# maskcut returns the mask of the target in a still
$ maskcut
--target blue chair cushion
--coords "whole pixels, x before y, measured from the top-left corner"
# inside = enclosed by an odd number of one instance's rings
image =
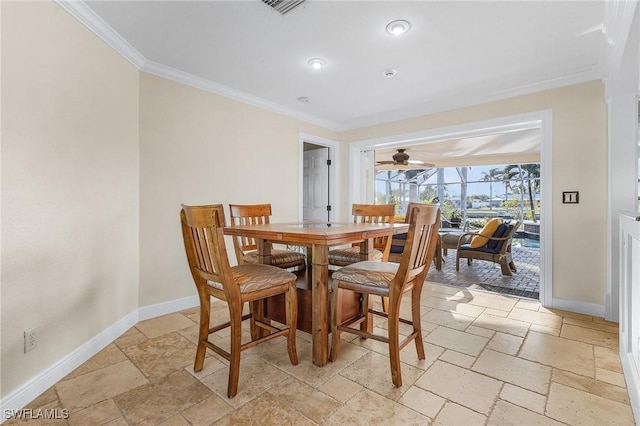
[[[505,223],[501,223],[496,230],[492,236],[492,237],[499,238],[506,236],[509,225]],[[485,246],[490,249],[494,249],[502,242],[494,240],[489,240],[489,242]]]
[[[393,235],[392,244],[390,250],[391,254],[392,253],[402,254],[404,250],[404,245],[393,245],[393,240],[406,240],[407,236],[407,233],[403,233],[399,234]]]
[[[512,230],[514,225],[510,224],[509,224],[501,237],[506,237]],[[503,245],[506,241],[497,241],[496,252],[500,252]]]
[[[459,250],[465,251],[463,250],[473,251],[484,252],[492,254],[496,254],[499,253],[499,250],[495,248],[491,248],[487,247],[487,245],[477,248],[471,248],[470,244],[467,243],[460,246]]]

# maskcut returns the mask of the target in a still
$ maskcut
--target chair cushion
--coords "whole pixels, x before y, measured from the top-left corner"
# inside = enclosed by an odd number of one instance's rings
[[[509,224],[508,224],[505,229],[503,234],[502,237],[506,237],[512,230],[514,226],[515,225]],[[497,241],[497,244],[495,248],[496,252],[500,252],[502,250],[502,246],[508,241]]]
[[[486,245],[489,241],[489,239],[485,237],[490,237],[494,234],[498,227],[502,223],[502,219],[498,218],[494,218],[488,221],[477,235],[473,236],[473,237],[470,243],[471,248],[478,248]]]
[[[275,250],[271,250],[271,265],[276,266],[298,262],[303,263],[305,258],[305,255],[299,252],[288,250],[277,250],[273,249]],[[244,262],[252,264],[259,264],[260,262],[257,250],[246,253],[244,257]]]
[[[401,234],[397,234],[393,235],[392,240],[392,244],[390,250],[391,253],[395,253],[402,254],[404,250],[404,244],[400,245],[395,245],[393,244],[394,240],[406,240],[408,234],[406,233],[399,233]]]
[[[363,261],[345,267],[333,273],[332,277],[334,281],[337,280],[359,285],[385,288],[389,288],[389,284],[396,274],[399,266],[397,263],[385,262]]]
[[[507,223],[501,223],[496,230],[492,236],[492,237],[499,238],[505,237],[507,235],[509,227]],[[501,244],[501,241],[494,240],[490,240],[486,245],[488,249],[494,249],[499,245]]]
[[[329,264],[349,264],[356,263],[361,261],[360,254],[360,247],[350,247],[348,248],[336,249],[329,251]],[[378,262],[382,260],[383,256],[382,252],[378,250],[373,250],[373,260]]]
[[[241,293],[249,293],[266,289],[286,284],[297,279],[296,275],[278,267],[260,264],[244,264],[231,267],[233,278],[239,287]],[[222,284],[214,281],[207,281],[207,285],[211,286],[220,290],[224,290]]]
[[[460,246],[459,250],[462,251],[484,252],[486,253],[495,254],[499,253],[500,250],[497,248],[488,248],[487,245],[481,247],[475,248],[471,247],[470,244],[464,244]]]
[[[405,216],[403,215],[395,215],[394,218],[394,222],[397,223],[405,223]]]
[[[457,248],[457,246],[460,236],[464,233],[460,232],[449,232],[441,234],[441,242],[442,248],[447,248],[447,249],[451,248],[453,249]]]

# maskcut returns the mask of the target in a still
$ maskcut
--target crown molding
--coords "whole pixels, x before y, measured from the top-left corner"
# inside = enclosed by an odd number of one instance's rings
[[[145,61],[140,71],[142,71],[203,90],[229,98],[264,109],[313,124],[333,130],[341,131],[339,124],[288,108],[281,105],[247,93],[214,82],[152,61]]]
[[[82,1],[78,0],[54,0],[56,3],[126,59],[139,70],[236,100],[274,112],[333,130],[340,131],[340,127],[337,123],[315,117],[258,97],[211,81],[155,62],[148,60]]]
[[[426,115],[468,107],[534,93],[602,79],[602,72],[599,64],[581,72],[538,82],[523,85],[490,93],[482,93],[482,89],[462,91],[460,90],[443,93],[420,107],[409,110],[399,110],[340,123],[341,131],[346,131],[414,118]]]
[[[66,11],[121,55],[134,66],[140,70],[145,61],[145,57],[141,54],[109,25],[82,1],[62,0],[55,0],[53,1]]]

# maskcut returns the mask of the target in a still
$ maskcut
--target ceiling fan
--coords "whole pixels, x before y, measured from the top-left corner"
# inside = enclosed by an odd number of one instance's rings
[[[397,151],[392,157],[393,160],[389,161],[376,161],[376,166],[390,166],[397,169],[426,169],[431,168],[436,166],[434,164],[428,163],[418,160],[410,160],[410,156],[406,153],[405,154],[406,149],[397,149]],[[382,169],[387,167],[378,167]]]

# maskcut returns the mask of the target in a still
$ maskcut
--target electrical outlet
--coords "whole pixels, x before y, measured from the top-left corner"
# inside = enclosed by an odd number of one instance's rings
[[[26,353],[36,348],[37,342],[37,340],[36,327],[29,329],[24,332],[24,352]]]

